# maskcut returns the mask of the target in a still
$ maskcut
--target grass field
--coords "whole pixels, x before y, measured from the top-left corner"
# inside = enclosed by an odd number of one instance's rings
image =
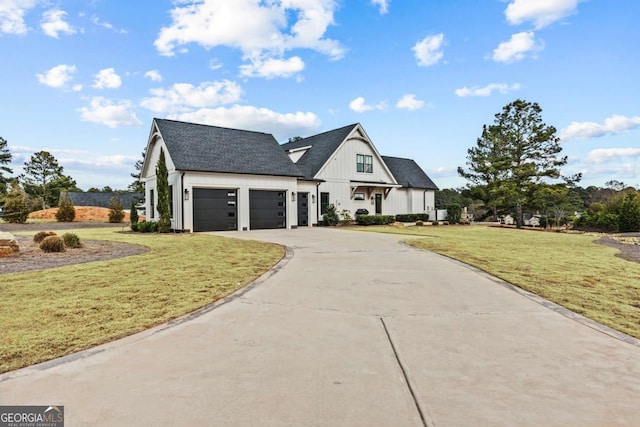
[[[530,291],[580,314],[640,339],[640,264],[616,257],[617,249],[593,243],[599,237],[594,235],[536,232],[532,231],[476,226],[430,226],[426,227],[367,227],[360,230],[406,234],[410,245],[448,256],[474,266],[517,286]]]
[[[55,358],[126,336],[181,316],[215,301],[246,285],[268,270],[284,256],[284,248],[274,244],[231,239],[208,235],[172,234],[167,235],[122,233],[117,228],[73,230],[82,239],[111,240],[143,245],[150,249],[148,253],[130,257],[25,273],[0,275],[0,373]]]

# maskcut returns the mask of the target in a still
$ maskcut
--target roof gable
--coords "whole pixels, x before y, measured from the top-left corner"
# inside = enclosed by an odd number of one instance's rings
[[[300,159],[296,163],[303,173],[305,178],[309,179],[313,179],[331,156],[351,133],[358,124],[352,124],[344,127],[288,143],[283,144],[281,147],[286,151],[298,149],[304,147],[311,146]]]
[[[298,168],[281,149],[278,143],[271,134],[161,119],[154,119],[154,125],[157,129],[177,170],[284,176],[303,176]]]
[[[422,169],[414,160],[387,156],[382,156],[383,159],[399,184],[406,188],[418,188],[423,189],[438,190],[438,188]]]

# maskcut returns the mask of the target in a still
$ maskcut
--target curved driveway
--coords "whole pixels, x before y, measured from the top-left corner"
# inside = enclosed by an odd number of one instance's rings
[[[0,376],[0,404],[64,405],[68,426],[199,425],[226,426],[640,426],[640,346],[632,338],[626,342],[568,318],[485,275],[452,260],[403,245],[397,236],[329,229],[300,229],[221,234],[236,237],[275,241],[289,246],[288,257],[277,269],[226,303],[172,325],[167,325],[71,357]]]

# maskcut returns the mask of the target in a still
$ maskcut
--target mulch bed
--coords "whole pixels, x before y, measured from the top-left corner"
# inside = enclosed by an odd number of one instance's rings
[[[640,262],[640,233],[622,233],[609,236],[605,236],[597,240],[596,243],[616,248],[622,252],[615,254],[619,257],[632,262]],[[627,243],[623,243],[624,240],[627,240]]]
[[[66,252],[56,253],[46,253],[39,249],[39,246],[33,243],[33,235],[27,236],[15,236],[20,248],[20,255],[0,258],[0,275],[11,273],[46,269],[63,266],[120,258],[140,254],[149,250],[142,246],[119,242],[88,240],[82,240],[82,248],[67,248]],[[54,223],[0,224],[0,231],[6,231],[12,233],[18,231],[32,231],[34,235],[39,231],[61,231],[72,229],[110,226],[110,224],[84,222],[86,223],[75,222],[71,223]],[[123,224],[115,224],[114,227],[123,227]]]

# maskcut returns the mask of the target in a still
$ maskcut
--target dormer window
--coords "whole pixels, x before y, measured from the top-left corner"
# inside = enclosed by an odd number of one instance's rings
[[[374,172],[373,171],[373,159],[372,155],[367,155],[357,154],[357,172],[370,173]]]

